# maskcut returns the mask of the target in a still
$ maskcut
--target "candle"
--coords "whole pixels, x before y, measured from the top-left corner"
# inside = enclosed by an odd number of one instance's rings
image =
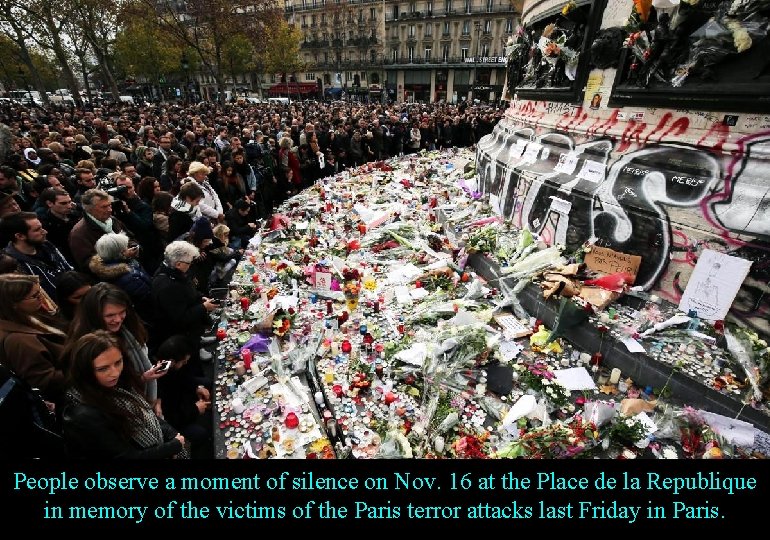
[[[233,411],[237,414],[241,414],[245,411],[245,406],[241,398],[236,397],[232,399],[231,403],[231,407]]]
[[[621,374],[621,370],[617,368],[613,368],[611,372],[609,380],[610,384],[618,384]]]
[[[250,349],[246,348],[242,349],[241,354],[244,366],[246,370],[250,370],[251,369],[252,359],[252,354]]]
[[[243,311],[245,311],[249,308],[250,304],[250,299],[247,297],[241,297],[240,300],[241,307]]]

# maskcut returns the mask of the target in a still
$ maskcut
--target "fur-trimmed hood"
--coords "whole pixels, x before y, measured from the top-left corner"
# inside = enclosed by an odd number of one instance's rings
[[[94,255],[89,261],[89,270],[102,280],[110,281],[114,280],[130,272],[132,270],[127,262],[106,262],[98,255]]]

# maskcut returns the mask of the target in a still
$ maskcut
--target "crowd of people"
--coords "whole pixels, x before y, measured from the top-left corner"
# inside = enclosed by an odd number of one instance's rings
[[[481,104],[364,104],[303,102],[294,104],[226,105],[203,103],[187,108],[166,104],[139,107],[119,105],[88,109],[0,107],[0,243],[0,408],[1,454],[29,456],[81,458],[212,457],[211,374],[203,366],[212,356],[205,348],[214,310],[219,308],[216,291],[224,289],[247,243],[282,201],[309,185],[344,168],[420,151],[471,145],[492,130],[503,110]]]

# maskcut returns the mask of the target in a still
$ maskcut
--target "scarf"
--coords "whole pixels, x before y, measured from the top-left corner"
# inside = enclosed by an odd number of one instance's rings
[[[152,366],[147,354],[147,350],[146,346],[140,344],[131,333],[125,327],[121,327],[120,334],[123,340],[123,351],[130,362],[135,371],[140,375],[149,370]],[[145,381],[145,392],[147,399],[150,403],[154,403],[157,398],[157,380]]]
[[[165,442],[160,422],[149,403],[141,396],[132,390],[115,387],[113,398],[117,406],[123,411],[127,412],[130,419],[131,429],[131,439],[139,446],[145,449],[161,445]],[[70,388],[69,393],[70,397],[78,402],[82,403],[82,396],[76,388]]]
[[[106,233],[111,233],[115,232],[113,229],[113,218],[111,217],[107,220],[103,222],[96,219],[89,213],[85,212],[85,215],[89,217],[93,223],[94,223],[102,230]]]

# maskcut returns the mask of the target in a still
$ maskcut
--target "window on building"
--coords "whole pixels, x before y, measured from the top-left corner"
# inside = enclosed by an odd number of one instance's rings
[[[375,63],[376,61],[376,51],[374,50],[370,50],[370,63]]]
[[[364,19],[363,13],[363,9],[359,9],[358,12],[358,18],[359,22],[362,22]]]
[[[446,13],[448,13],[452,12],[452,0],[445,0],[445,9]]]
[[[316,15],[312,15],[311,18],[311,27],[315,27],[316,25]]]
[[[472,11],[472,0],[465,0],[465,12],[466,14],[470,14]]]
[[[425,36],[428,37],[432,36],[432,29],[433,25],[431,24],[427,24],[425,27]]]
[[[428,16],[431,16],[432,14],[433,6],[433,2],[432,1],[428,1],[426,4],[426,11]]]
[[[415,13],[416,9],[416,7],[415,2],[411,2],[409,8],[409,12],[411,13]]]
[[[461,59],[464,61],[469,55],[469,51],[468,47],[462,47],[461,50]]]
[[[376,9],[374,8],[370,8],[370,21],[372,22],[376,21]]]
[[[328,52],[324,52],[324,63],[329,63]]]
[[[442,48],[442,61],[444,62],[448,62],[449,57],[450,53],[450,45],[443,45]]]
[[[415,25],[411,24],[413,25],[409,25],[408,31],[409,31],[408,35],[410,38],[414,38],[415,36]]]
[[[312,0],[312,7],[315,8],[316,6],[316,1],[318,0]]]
[[[353,81],[354,79],[354,73],[352,72],[347,72],[346,75],[347,80],[349,81]]]
[[[466,36],[470,34],[470,25],[471,21],[467,20],[466,19],[463,23],[462,30],[462,34]]]
[[[399,7],[398,5],[394,5],[393,8],[393,19],[396,20],[399,18]]]
[[[491,55],[489,54],[490,48],[489,44],[482,44],[481,51],[481,56],[483,57],[487,57]]]
[[[491,32],[492,21],[490,20],[485,20],[484,25],[484,33],[486,34],[490,34]]]
[[[426,62],[430,61],[432,53],[432,47],[426,47],[425,50],[425,58]]]
[[[450,34],[450,23],[448,22],[444,22],[443,31],[443,35],[445,36],[449,36]]]
[[[412,62],[414,58],[414,46],[410,46],[407,48],[408,58],[409,62]]]
[[[505,32],[508,33],[513,33],[513,19],[507,19],[506,21]]]
[[[303,28],[307,27],[306,18],[307,17],[303,15],[301,18],[301,27]]]
[[[329,73],[325,73],[323,76],[323,84],[327,86],[331,85],[331,76]]]
[[[392,60],[395,64],[398,60],[398,50],[397,48],[393,48],[391,52],[392,54]]]
[[[488,12],[492,12],[493,10],[493,6],[494,0],[487,0],[486,3],[486,11]]]
[[[316,79],[316,74],[311,72],[307,73],[305,73],[305,81],[313,81],[313,83]]]

